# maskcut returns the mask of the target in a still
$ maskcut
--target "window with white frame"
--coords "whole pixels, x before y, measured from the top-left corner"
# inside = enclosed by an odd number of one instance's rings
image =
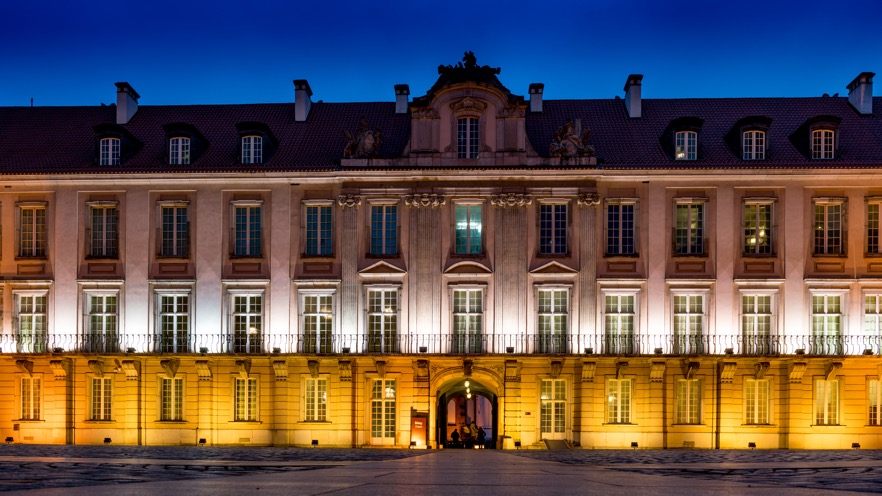
[[[705,233],[706,201],[702,199],[677,199],[675,202],[674,255],[706,255],[705,240]]]
[[[637,292],[613,292],[603,291],[604,342],[605,346],[604,353],[611,354],[635,354],[635,336],[637,309],[636,303],[637,299]]]
[[[381,353],[389,353],[398,351],[399,293],[398,288],[382,288],[378,287],[366,290],[367,306],[368,352]]]
[[[882,426],[882,381],[875,379],[871,379],[868,384],[868,405],[869,409],[868,416],[868,425],[878,426]]]
[[[303,331],[302,342],[302,353],[332,353],[334,349],[333,337],[334,329],[334,292],[328,291],[326,292],[305,292],[301,294],[302,310],[302,327]]]
[[[814,216],[813,221],[813,255],[845,255],[845,212],[846,202],[844,198],[838,198],[824,199],[818,198],[813,201]]]
[[[742,133],[742,156],[743,160],[765,160],[765,142],[766,132],[759,130],[747,130]]]
[[[190,237],[189,206],[188,202],[161,202],[159,206],[160,229],[159,242],[160,246],[159,251],[159,257],[189,258],[190,254]]]
[[[190,164],[190,148],[191,142],[190,138],[184,137],[174,137],[169,140],[169,164],[174,165],[186,165]]]
[[[569,306],[569,288],[539,288],[537,292],[538,308],[537,314],[538,318],[537,326],[538,334],[538,352],[543,353],[567,353],[567,341]]]
[[[772,353],[772,339],[775,322],[774,318],[775,308],[775,294],[771,292],[741,292],[741,330],[743,346],[741,353],[751,355]]]
[[[812,131],[811,132],[811,153],[812,159],[834,159],[835,141],[835,131],[828,129],[817,129]]]
[[[233,245],[232,255],[236,257],[262,257],[262,227],[263,223],[262,212],[262,201],[234,201],[232,205],[233,219],[232,235]]]
[[[250,135],[241,137],[241,158],[242,164],[261,164],[263,161],[263,137],[256,135]]]
[[[482,204],[475,204],[457,203],[454,208],[455,212],[455,238],[454,253],[458,255],[480,255],[483,251],[483,231]]]
[[[305,249],[304,254],[307,256],[331,256],[333,253],[332,235],[333,231],[333,207],[330,202],[319,204],[305,204]]]
[[[880,204],[882,204],[882,197],[873,197],[867,199],[866,206],[867,217],[866,218],[866,254],[871,256],[882,255],[882,246],[880,246]]]
[[[233,397],[234,409],[234,421],[258,421],[258,379],[254,377],[245,378],[239,377],[234,377],[234,393]]]
[[[840,411],[839,405],[840,389],[840,381],[835,379],[829,380],[817,379],[815,382],[815,425],[839,425],[840,421],[839,419]]]
[[[606,255],[632,256],[637,253],[636,243],[637,223],[637,199],[608,199],[606,206]]]
[[[708,296],[706,292],[677,292],[672,295],[673,305],[673,326],[675,342],[675,352],[682,354],[699,354],[704,353],[703,338],[705,332],[706,312],[706,301]]]
[[[774,232],[773,217],[774,199],[745,199],[743,203],[743,240],[742,251],[743,255],[760,256],[769,256],[774,255]]]
[[[14,316],[18,342],[19,352],[27,353],[32,352],[46,352],[48,336],[48,315],[47,311],[48,291],[14,291],[15,311]]]
[[[745,423],[753,425],[761,425],[770,423],[770,381],[767,379],[751,379],[745,378],[744,389]]]
[[[871,349],[874,353],[879,354],[882,350],[882,319],[882,292],[876,293],[864,293],[864,329],[865,343],[862,349]]]
[[[112,420],[112,377],[107,376],[103,377],[89,377],[90,388],[89,405],[89,420],[98,421],[105,421]]]
[[[370,255],[393,255],[397,254],[397,240],[398,226],[397,205],[392,204],[384,205],[377,204],[371,205],[370,234]]]
[[[120,138],[101,138],[99,144],[99,165],[104,166],[116,166],[120,165]]]
[[[306,378],[304,392],[304,420],[308,422],[322,422],[327,421],[327,396],[328,380],[325,378]]]
[[[462,117],[457,119],[457,158],[466,159],[474,159],[479,157],[479,117]]]
[[[236,353],[258,353],[262,351],[263,331],[263,319],[264,297],[263,292],[241,292],[237,290],[230,292],[230,331],[233,346],[231,352]]]
[[[838,355],[843,353],[842,332],[844,328],[843,321],[844,317],[843,310],[846,306],[844,301],[846,291],[812,291],[811,298],[811,328],[812,332],[810,354],[829,354]]]
[[[452,290],[453,330],[452,336],[453,340],[452,352],[457,353],[481,353],[483,349],[483,333],[484,291],[480,288],[457,288]]]
[[[607,384],[607,423],[616,424],[626,424],[631,423],[632,379],[608,379]]]
[[[396,409],[397,387],[396,380],[392,379],[375,379],[372,381],[371,398],[371,437],[373,443],[382,444],[394,443],[396,432]]]
[[[539,255],[566,255],[568,252],[567,233],[568,221],[568,211],[569,205],[565,203],[541,203],[539,206]]]
[[[180,377],[168,378],[170,377],[160,377],[160,420],[165,421],[183,421],[184,378]]]
[[[47,240],[47,210],[45,202],[17,202],[18,220],[18,257],[46,258]]]
[[[540,387],[540,430],[543,435],[548,434],[557,434],[564,433],[566,429],[567,397],[567,384],[565,380],[559,379],[542,379]]]
[[[697,379],[678,379],[676,388],[676,401],[675,424],[701,424],[701,381]]]
[[[692,161],[697,159],[697,149],[698,133],[694,131],[679,131],[675,133],[675,159]]]
[[[41,420],[41,404],[42,378],[37,376],[20,377],[20,420]]]
[[[119,217],[119,211],[117,202],[89,202],[89,224],[88,233],[90,258],[107,258],[114,259],[118,257]]]
[[[157,290],[156,295],[156,315],[158,346],[160,353],[184,353],[192,351],[190,347],[190,292],[183,290]]]
[[[119,313],[119,291],[101,291],[85,290],[83,299],[86,306],[86,332],[84,338],[84,350],[93,353],[106,353],[119,351],[118,331]]]

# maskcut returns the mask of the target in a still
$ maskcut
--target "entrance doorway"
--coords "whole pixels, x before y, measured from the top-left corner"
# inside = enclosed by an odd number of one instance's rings
[[[497,403],[497,396],[485,386],[471,378],[464,377],[445,382],[439,389],[437,395],[437,430],[436,434],[437,444],[446,448],[495,448],[498,436]]]

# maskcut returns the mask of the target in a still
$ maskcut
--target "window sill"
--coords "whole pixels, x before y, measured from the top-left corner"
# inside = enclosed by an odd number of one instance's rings
[[[190,256],[184,256],[164,255],[157,255],[155,259],[162,261],[168,261],[187,262],[190,260]]]
[[[767,424],[748,423],[744,423],[740,426],[746,428],[777,428],[776,424],[767,423]]]
[[[22,261],[26,262],[29,261],[43,261],[48,260],[48,256],[18,256],[14,257],[15,262],[16,261]]]
[[[603,255],[605,259],[620,259],[631,260],[640,258],[640,253],[628,254],[611,254],[607,253]]]
[[[537,254],[537,258],[546,259],[564,259],[571,258],[572,254],[568,252],[569,253],[561,254],[547,254],[541,253]]]
[[[842,429],[846,428],[846,425],[842,424],[813,424],[810,426],[812,429],[817,428],[837,428]]]
[[[849,255],[845,254],[812,254],[811,256],[812,258],[823,259],[847,259]]]
[[[315,261],[332,261],[336,258],[334,254],[302,254],[300,258],[304,260]]]
[[[401,253],[387,254],[369,254],[364,255],[368,259],[401,259]]]
[[[482,251],[481,253],[459,253],[451,252],[449,257],[464,260],[482,260],[486,258],[486,253]]]
[[[258,425],[262,424],[262,422],[257,420],[233,420],[228,422],[230,423],[228,424],[249,425]]]
[[[184,425],[189,423],[185,420],[155,420],[154,422],[155,424],[174,425]]]
[[[230,260],[241,261],[262,261],[264,256],[260,255],[230,255]]]
[[[115,262],[120,260],[118,256],[90,256],[85,256],[85,260],[90,261],[111,261]]]
[[[117,422],[114,420],[108,420],[88,419],[90,420],[85,420],[84,423],[89,424],[114,424]]]
[[[44,419],[13,419],[12,422],[19,423],[44,423],[47,421]]]
[[[707,424],[703,423],[672,423],[671,426],[674,427],[707,427]]]
[[[705,259],[705,260],[709,259],[709,255],[706,253],[702,253],[698,254],[672,254],[672,258],[676,260],[677,259]]]
[[[639,425],[636,423],[628,422],[626,423],[603,423],[600,425],[605,426],[609,426],[616,427],[614,426],[628,427],[635,426]]]
[[[311,424],[316,425],[314,424],[323,425],[329,425],[333,424],[329,421],[325,420],[303,420],[297,423],[302,424]]]
[[[741,256],[746,259],[772,259],[777,258],[777,254],[775,253],[768,254],[746,253],[742,253]]]

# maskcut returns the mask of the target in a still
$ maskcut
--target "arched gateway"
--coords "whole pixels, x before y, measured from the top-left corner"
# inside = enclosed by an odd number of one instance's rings
[[[473,377],[463,376],[447,379],[438,386],[436,394],[436,418],[435,441],[436,447],[455,448],[473,448],[478,447],[495,448],[499,437],[498,412],[498,397],[492,384],[488,381]],[[483,431],[483,436],[479,435],[478,427]]]

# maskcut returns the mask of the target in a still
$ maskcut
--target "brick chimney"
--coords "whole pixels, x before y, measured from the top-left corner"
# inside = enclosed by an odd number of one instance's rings
[[[544,90],[544,83],[532,83],[529,85],[530,105],[530,112],[543,112],[542,98]]]
[[[398,114],[407,113],[408,109],[408,103],[410,91],[409,90],[409,86],[406,84],[394,84],[394,89],[396,97],[395,104],[395,113]]]
[[[312,104],[310,97],[312,96],[312,92],[308,83],[306,80],[295,80],[293,81],[295,88],[295,122],[301,122],[306,121]]]
[[[850,103],[860,114],[869,115],[873,113],[872,105],[873,97],[872,87],[873,83],[872,80],[875,74],[871,72],[863,72],[847,85],[849,92],[848,98]]]
[[[128,82],[117,82],[115,84],[117,88],[116,123],[122,125],[127,124],[138,110],[138,100],[140,96]]]
[[[640,118],[642,115],[642,107],[641,92],[643,75],[637,74],[630,74],[624,87],[625,93],[625,103],[627,112],[631,118]]]

